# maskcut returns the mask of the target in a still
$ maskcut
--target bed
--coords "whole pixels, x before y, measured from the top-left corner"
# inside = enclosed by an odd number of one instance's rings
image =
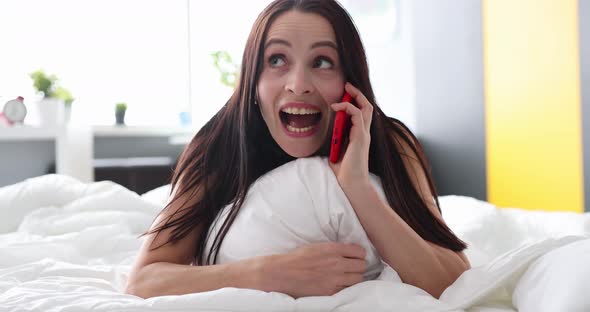
[[[418,288],[402,283],[391,283],[386,280],[367,281],[345,289],[334,296],[293,298],[285,294],[244,289],[225,288],[214,291],[180,296],[166,296],[144,299],[123,293],[125,283],[141,242],[137,236],[148,228],[166,201],[171,186],[167,185],[139,195],[109,181],[85,184],[66,176],[51,174],[30,179],[0,189],[0,311],[488,311],[590,311],[590,224],[590,214],[555,212],[527,211],[516,208],[498,208],[489,203],[468,197],[443,195],[439,198],[444,217],[451,229],[471,246],[466,251],[473,268],[466,272],[437,299]]]

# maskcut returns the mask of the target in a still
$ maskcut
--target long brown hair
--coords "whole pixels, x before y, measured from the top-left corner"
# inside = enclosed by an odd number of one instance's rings
[[[402,159],[396,137],[400,138],[413,149],[425,173],[437,206],[440,212],[437,194],[424,153],[417,139],[401,121],[386,116],[376,103],[369,78],[365,52],[357,30],[351,18],[338,2],[333,0],[276,0],[266,7],[254,23],[245,47],[238,84],[233,94],[223,107],[198,131],[181,155],[172,177],[172,190],[176,190],[164,211],[186,194],[195,194],[198,187],[202,190],[194,204],[186,204],[158,226],[142,235],[156,233],[171,228],[171,236],[163,245],[180,240],[196,228],[198,237],[193,263],[198,265],[215,263],[220,246],[229,228],[233,223],[250,187],[260,176],[294,159],[280,148],[271,136],[263,119],[258,105],[254,105],[256,98],[256,88],[263,66],[263,47],[269,27],[280,14],[290,10],[319,14],[330,22],[335,32],[345,78],[359,89],[374,106],[373,119],[370,130],[369,171],[380,177],[389,204],[423,239],[455,251],[466,249],[466,244],[457,238],[452,231],[435,217],[413,185]],[[231,204],[228,215],[214,239],[209,252],[205,252],[209,229],[222,209]],[[315,155],[327,156],[326,143]]]

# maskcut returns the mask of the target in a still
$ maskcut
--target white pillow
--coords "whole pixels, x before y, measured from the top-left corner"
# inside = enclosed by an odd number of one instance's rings
[[[578,312],[585,312],[590,311],[590,239],[583,239],[569,244],[551,251],[533,262],[517,284],[513,296],[513,304],[519,311],[552,312],[557,311]]]
[[[141,195],[142,198],[150,202],[160,205],[165,206],[169,198],[171,188],[171,184],[166,184],[168,185],[165,185],[149,191]]]

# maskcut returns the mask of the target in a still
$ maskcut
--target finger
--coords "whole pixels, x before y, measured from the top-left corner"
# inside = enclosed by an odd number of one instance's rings
[[[351,121],[352,121],[354,125],[359,125],[364,127],[364,117],[360,109],[352,104],[347,102],[343,102],[339,103],[336,103],[332,104],[332,106],[333,110],[338,111],[344,111],[349,115],[351,116]]]
[[[367,267],[367,263],[365,260],[361,259],[356,259],[346,258],[342,263],[341,269],[346,273],[363,273],[366,271]]]
[[[331,296],[336,294],[346,288],[348,286],[342,285],[341,286],[337,286],[335,287],[330,291],[325,295],[327,296]]]
[[[366,255],[366,250],[362,247],[360,245],[354,244],[340,244],[339,248],[338,249],[339,255],[348,258],[365,259]]]
[[[363,113],[363,117],[365,126],[369,129],[372,121],[373,106],[370,102],[360,90],[350,83],[348,81],[345,85],[345,89],[355,100],[358,106]]]
[[[345,89],[354,99],[357,104],[361,109],[369,107],[373,108],[372,107],[372,105],[361,91],[350,83],[348,81],[345,85]]]
[[[361,115],[362,113],[360,109],[352,104],[348,102],[343,102],[339,103],[335,103],[331,105],[334,111],[338,111],[345,110],[347,114],[351,115],[355,115],[356,114]]]
[[[363,275],[359,273],[344,273],[339,279],[338,284],[344,286],[351,286],[359,283],[363,281],[364,281]]]

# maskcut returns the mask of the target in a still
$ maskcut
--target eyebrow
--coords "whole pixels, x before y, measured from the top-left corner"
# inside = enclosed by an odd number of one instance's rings
[[[338,51],[337,46],[334,42],[327,40],[323,41],[320,41],[316,42],[311,45],[311,49],[312,49],[324,46],[333,48],[334,49]],[[269,47],[270,45],[274,44],[278,44],[285,45],[289,47],[292,47],[291,43],[286,40],[277,38],[273,38],[268,41],[265,46],[265,49]]]

